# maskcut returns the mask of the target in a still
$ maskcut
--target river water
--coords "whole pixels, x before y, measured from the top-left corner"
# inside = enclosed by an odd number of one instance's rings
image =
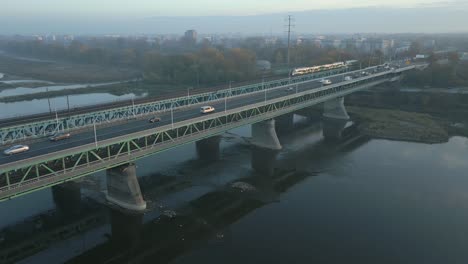
[[[67,96],[59,96],[48,99],[39,99],[6,103],[0,103],[0,119],[43,113],[51,111],[67,109]],[[120,95],[115,95],[108,93],[92,93],[90,94],[83,94],[69,95],[68,100],[70,105],[70,109],[83,106],[128,100],[132,98],[137,98],[146,96],[146,94],[138,95],[131,93]],[[50,109],[49,106],[49,101],[50,103]]]
[[[320,122],[305,121],[296,117],[300,127],[280,137],[283,148],[270,163],[278,173],[289,179],[288,172],[301,175],[300,179],[282,188],[276,188],[274,176],[255,173],[251,168],[251,150],[243,139],[250,137],[250,127],[243,127],[224,135],[221,144],[221,160],[211,162],[202,161],[197,158],[194,144],[187,145],[138,161],[138,174],[141,179],[171,178],[191,184],[175,191],[155,189],[141,181],[142,189],[150,209],[143,217],[141,225],[136,221],[134,234],[160,224],[157,220],[161,213],[158,206],[173,210],[181,215],[188,215],[196,219],[208,222],[214,233],[192,239],[191,233],[180,224],[180,231],[148,236],[140,243],[133,243],[143,249],[147,246],[173,243],[173,236],[180,236],[179,242],[186,239],[186,244],[157,252],[135,263],[387,263],[468,263],[468,224],[468,174],[468,138],[455,136],[443,144],[428,144],[371,139],[359,140],[352,144],[340,142],[328,143],[323,140]],[[58,243],[18,263],[60,263],[93,250],[99,245],[107,242],[111,229],[108,223]],[[254,194],[239,193],[235,195],[252,195],[251,203],[262,201],[253,209],[236,211],[217,218],[211,214],[231,210],[236,204],[198,212],[193,216],[193,201],[207,194],[217,193],[222,197],[228,197],[233,192],[225,190],[235,181],[256,182]],[[11,225],[29,216],[55,208],[50,188],[0,204],[1,226]],[[99,191],[90,190],[105,190],[105,176],[101,174],[85,179],[82,196],[99,197]],[[131,229],[134,223],[128,220],[123,227]],[[101,263],[101,261],[87,259],[88,263]],[[126,247],[131,247],[133,242],[130,238]],[[111,256],[120,254],[116,250]],[[111,219],[117,218],[113,212]]]
[[[93,83],[95,84],[79,84],[55,85],[51,85],[36,87],[34,88],[20,87],[9,89],[7,89],[0,91],[0,97],[12,96],[21,95],[32,94],[44,92],[58,91],[63,90],[68,90],[84,88],[97,87],[110,85],[114,84],[123,83],[119,81],[120,82]],[[34,82],[29,80],[13,80],[9,81],[1,81],[4,83],[11,84],[15,83],[30,82]]]

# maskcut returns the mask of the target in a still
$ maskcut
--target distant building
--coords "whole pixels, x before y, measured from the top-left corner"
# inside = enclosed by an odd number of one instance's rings
[[[395,49],[395,53],[397,54],[409,51],[410,47],[410,45],[405,45],[398,47]]]
[[[429,57],[429,55],[423,54],[417,54],[415,57],[415,59],[425,59]]]
[[[422,44],[425,49],[429,49],[431,50],[435,48],[436,41],[432,39],[433,40],[427,40],[423,41],[423,43]]]
[[[271,63],[269,61],[265,60],[257,60],[256,62],[256,66],[258,70],[264,71],[268,71],[271,70]]]
[[[468,52],[462,52],[460,55],[460,61],[466,62],[467,60],[468,62]]]
[[[196,43],[197,41],[197,31],[192,29],[193,30],[187,30],[184,35],[184,40],[189,43]]]

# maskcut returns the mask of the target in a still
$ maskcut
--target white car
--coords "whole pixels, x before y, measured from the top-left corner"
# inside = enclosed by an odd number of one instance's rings
[[[352,79],[352,77],[350,76],[345,76],[344,80],[347,81],[353,80]]]
[[[332,84],[331,80],[327,79],[323,79],[322,81],[321,79],[321,83],[324,85],[328,85]]]
[[[203,106],[200,108],[200,112],[203,114],[205,114],[210,113],[215,111],[215,108],[211,106]]]
[[[4,154],[7,155],[11,155],[27,151],[29,150],[29,146],[25,145],[15,145],[11,147],[5,150],[4,149]]]

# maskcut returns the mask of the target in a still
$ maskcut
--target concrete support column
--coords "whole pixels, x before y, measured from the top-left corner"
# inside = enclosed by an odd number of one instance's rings
[[[275,129],[277,134],[282,134],[291,131],[293,128],[294,130],[294,113],[289,113],[276,117],[275,118]]]
[[[275,129],[275,119],[267,120],[253,124],[252,127],[252,137],[251,144],[257,147],[275,150],[280,150],[282,147],[277,136]]]
[[[348,121],[343,119],[333,119],[324,117],[322,120],[322,129],[323,135],[326,141],[337,141],[341,139],[342,139],[342,135],[345,127]]]
[[[334,99],[324,102],[324,109],[323,116],[327,118],[334,119],[350,120],[349,119],[349,115],[348,115],[344,105],[344,97],[340,97],[335,99]]]
[[[72,217],[80,213],[81,207],[81,186],[80,182],[70,181],[51,187],[54,202],[58,211],[66,217]]]
[[[135,211],[140,211],[146,209],[146,203],[143,198],[138,181],[136,175],[136,167],[134,163],[127,164],[112,168],[107,170],[107,186],[108,192],[106,197],[108,201],[121,207],[128,210]]]
[[[349,119],[349,115],[348,115],[344,105],[344,96],[339,98],[334,99],[324,102],[324,108],[322,122],[323,135],[327,141],[334,141],[342,139],[342,133]]]
[[[204,139],[200,140],[196,142],[196,150],[199,158],[203,160],[210,161],[220,160],[220,144],[221,136],[214,136]]]

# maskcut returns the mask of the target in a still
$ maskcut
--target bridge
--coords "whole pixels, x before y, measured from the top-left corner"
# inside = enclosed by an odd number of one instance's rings
[[[425,65],[404,65],[395,69],[376,66],[364,70],[373,74],[359,75],[360,71],[350,72],[328,72],[258,83],[250,85],[153,102],[133,105],[60,118],[40,120],[36,122],[17,124],[0,130],[2,144],[9,144],[13,142],[30,141],[30,151],[16,155],[0,158],[0,200],[5,200],[86,176],[101,171],[107,170],[108,201],[130,210],[142,210],[146,208],[136,177],[136,169],[133,163],[137,160],[188,143],[197,142],[197,150],[201,156],[210,157],[219,147],[219,135],[229,130],[251,124],[252,128],[252,145],[263,149],[280,150],[281,145],[276,135],[275,118],[288,124],[293,112],[324,102],[324,117],[329,120],[332,128],[343,126],[349,118],[344,107],[344,96],[386,82],[399,80],[403,73]],[[75,132],[71,140],[53,143],[48,142],[45,137],[50,133],[63,130]],[[207,115],[201,115],[198,110],[201,105],[213,105],[217,112]],[[326,138],[340,136],[326,126],[323,131]],[[157,115],[161,118],[161,122],[154,124],[148,123],[147,117]],[[333,82],[325,87],[318,79],[326,76]],[[345,80],[345,76],[358,76],[350,80]],[[97,126],[98,130],[89,129]]]

